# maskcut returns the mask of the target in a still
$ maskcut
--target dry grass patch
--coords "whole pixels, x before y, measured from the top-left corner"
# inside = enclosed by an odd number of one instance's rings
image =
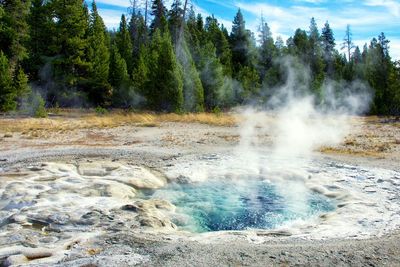
[[[349,155],[364,157],[371,157],[380,158],[384,158],[384,154],[383,156],[382,152],[377,151],[363,150],[360,151],[348,148],[341,148],[327,147],[323,147],[319,149],[319,152],[327,154]]]
[[[191,123],[197,123],[213,125],[220,126],[233,126],[237,124],[237,119],[235,116],[228,114],[223,114],[203,113],[196,114],[186,114],[182,115],[176,114],[164,114],[156,116],[156,121],[161,122],[170,122]]]
[[[0,119],[0,131],[5,132],[23,132],[25,135],[38,130],[53,132],[63,132],[78,129],[103,128],[112,128],[125,125],[134,125],[140,127],[158,127],[161,123],[168,122],[193,123],[198,123],[221,126],[231,126],[236,125],[237,120],[234,115],[224,114],[201,113],[197,114],[186,114],[182,115],[176,114],[161,114],[139,113],[130,113],[116,112],[103,115],[96,115],[93,113],[82,113],[78,117],[76,112],[68,114],[59,117],[43,118],[12,118]]]

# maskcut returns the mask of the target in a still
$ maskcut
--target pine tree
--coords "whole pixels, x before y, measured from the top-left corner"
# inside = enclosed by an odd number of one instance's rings
[[[114,42],[111,46],[110,60],[109,75],[109,82],[113,88],[112,101],[112,105],[115,107],[121,107],[128,108],[132,100],[132,89],[130,85],[130,80],[127,68],[127,65],[125,61],[121,56],[115,43]]]
[[[323,55],[320,38],[321,39],[318,29],[317,24],[313,17],[310,22],[309,33],[309,46],[310,50],[308,54],[309,58],[312,76],[312,80],[311,89],[318,99],[322,96],[321,87],[324,80],[324,68]]]
[[[263,17],[261,17],[261,24],[259,27],[259,40],[260,44],[259,53],[259,59],[260,65],[259,70],[260,76],[263,80],[265,76],[265,75],[270,68],[271,68],[273,64],[273,60],[277,53],[273,37],[267,22],[266,23]]]
[[[328,75],[331,79],[334,75],[335,70],[334,67],[334,54],[335,40],[333,35],[333,31],[332,31],[328,22],[326,22],[323,29],[322,30],[321,41],[322,39],[322,46],[326,68],[326,72]]]
[[[362,63],[363,60],[361,52],[359,46],[356,46],[354,51],[352,55],[352,57],[351,57],[355,64],[359,64]]]
[[[366,62],[366,75],[369,83],[375,92],[374,96],[374,100],[373,113],[379,114],[383,114],[387,115],[389,112],[389,107],[386,100],[387,95],[388,81],[388,68],[383,51],[381,47],[376,38],[373,38],[371,42],[367,53]]]
[[[119,52],[121,56],[125,61],[127,65],[128,74],[131,75],[134,68],[133,51],[133,47],[132,42],[127,23],[125,15],[122,15],[120,25],[115,38],[118,49]]]
[[[140,47],[145,44],[147,40],[148,30],[146,23],[145,25],[145,20],[141,12],[137,11],[139,12],[133,11],[131,15],[131,19],[129,23],[129,30],[131,37],[133,49],[133,60],[134,64],[132,64],[136,67],[140,52]]]
[[[314,45],[316,45],[320,43],[320,35],[319,33],[317,24],[314,17],[312,17],[310,21],[309,31],[308,35],[309,35],[310,44],[311,43]]]
[[[133,85],[135,89],[138,93],[142,95],[146,95],[148,94],[147,90],[148,82],[148,78],[149,70],[148,68],[150,52],[148,48],[143,45],[142,45],[140,49],[139,56],[136,66],[133,73]]]
[[[30,90],[28,83],[28,79],[22,68],[22,64],[29,56],[27,47],[29,38],[29,33],[28,18],[30,5],[30,1],[16,0],[5,0],[1,2],[0,19],[0,47],[1,67],[0,74],[5,76],[0,78],[2,80],[0,86],[5,86],[1,89],[0,98],[0,108],[4,111],[9,111],[17,108],[18,105],[21,100]],[[7,54],[3,55],[3,50]]]
[[[389,106],[389,111],[390,115],[394,115],[395,116],[400,117],[400,61],[396,61],[398,62],[393,63],[390,69],[388,79],[389,89],[388,87],[388,92],[390,92],[390,99],[387,99],[391,102]]]
[[[367,57],[368,51],[368,47],[366,42],[363,47],[362,58],[362,60],[365,64]]]
[[[326,22],[323,29],[322,28],[322,33],[321,38],[324,51],[326,56],[332,56],[332,55],[334,51],[335,44],[335,40],[333,35],[333,31],[332,31],[328,22]]]
[[[12,81],[12,77],[8,60],[4,53],[0,50],[0,111],[8,111],[13,110],[15,109],[17,105],[16,100],[17,95],[16,91],[13,87]]]
[[[55,50],[54,29],[54,23],[51,19],[51,10],[50,5],[43,0],[32,0],[32,4],[31,9],[28,20],[29,24],[29,49],[30,57],[26,65],[29,75],[32,80],[39,81],[40,79],[39,75],[39,71],[43,66],[46,62],[46,57],[54,56],[53,51]]]
[[[248,66],[250,62],[249,55],[250,37],[248,32],[245,27],[245,22],[241,10],[239,9],[235,17],[233,22],[231,35],[230,40],[232,52],[232,57],[233,67],[236,74],[243,66]]]
[[[184,99],[183,98],[183,78],[182,67],[178,64],[171,41],[171,38],[167,29],[163,34],[160,29],[156,29],[153,35],[148,62],[149,76],[145,94],[149,107],[155,110],[174,112],[182,112]]]
[[[354,51],[352,57],[352,61],[354,65],[354,74],[353,79],[355,80],[357,80],[355,79],[364,81],[366,80],[365,75],[365,66],[363,56],[361,52],[359,47],[357,46]]]
[[[267,91],[265,92],[264,93],[266,98],[268,99],[273,96],[271,95],[273,94],[272,89],[278,87],[284,83],[283,78],[282,67],[280,63],[281,62],[274,62],[273,66],[267,71],[264,77],[262,85],[263,89]]]
[[[214,45],[216,49],[216,54],[224,68],[224,74],[228,76],[232,76],[232,51],[231,53],[229,42],[223,31],[219,26],[218,20],[213,16],[206,18],[205,28],[207,36],[207,41],[211,41]]]
[[[4,9],[2,5],[0,5],[0,33],[3,38],[3,33],[5,30],[6,26],[4,21],[5,13]],[[0,43],[1,45],[1,41]]]
[[[238,80],[241,84],[243,89],[237,100],[240,104],[244,103],[245,102],[251,101],[253,97],[257,96],[259,92],[260,86],[259,81],[259,77],[257,72],[255,69],[248,66],[243,66],[239,71],[237,76]]]
[[[16,100],[20,103],[22,99],[27,97],[31,91],[31,89],[29,85],[28,84],[28,78],[22,68],[18,68],[16,71],[16,74],[14,78],[13,85],[14,88],[13,88],[16,94],[17,98]]]
[[[112,43],[111,47],[109,72],[109,83],[116,89],[118,89],[129,81],[129,76],[127,70],[127,66],[125,61],[121,56],[116,45]]]
[[[150,27],[152,33],[154,33],[156,29],[160,29],[163,33],[167,28],[167,10],[165,6],[164,5],[163,0],[153,0],[153,2],[151,8],[151,14],[154,17]]]
[[[385,58],[390,60],[389,51],[389,45],[387,45],[391,42],[388,40],[387,40],[385,35],[382,31],[381,33],[378,37],[378,42],[380,46],[381,51],[383,54],[383,55]]]
[[[310,46],[307,34],[304,30],[298,29],[297,29],[293,37],[294,51],[293,51],[297,57],[301,59],[304,63],[308,63],[309,59],[309,56]]]
[[[366,65],[366,76],[371,87],[374,89],[375,93],[373,111],[374,113],[382,115],[390,115],[393,111],[393,97],[394,99],[393,89],[390,82],[396,83],[392,76],[392,81],[388,78],[393,71],[393,64],[391,61],[389,54],[389,49],[388,45],[390,41],[386,39],[384,33],[381,33],[377,39],[373,38],[368,49],[365,63]]]
[[[213,44],[209,41],[202,47],[201,52],[201,60],[199,68],[201,70],[200,75],[202,84],[204,88],[204,94],[205,106],[208,111],[212,111],[216,108],[220,108],[220,104],[221,100],[219,96],[224,84],[223,68],[218,59],[216,55],[216,50]]]
[[[79,0],[72,0],[68,1],[60,0],[55,0],[52,2],[54,15],[56,35],[57,45],[56,56],[52,62],[54,69],[54,77],[58,86],[53,88],[51,93],[58,97],[62,105],[70,105],[75,101],[74,97],[81,94],[76,95],[77,90],[82,92],[82,86],[87,82],[89,67],[86,54],[88,46],[87,34],[88,34],[89,19],[87,6]]]
[[[200,32],[204,32],[204,23],[202,15],[199,13],[198,12],[196,19],[196,26],[198,31]]]
[[[322,55],[322,51],[320,39],[321,39],[316,22],[314,18],[312,18],[310,22],[308,37],[309,41],[310,55],[308,55],[312,57],[311,61],[314,62],[318,60]]]
[[[111,88],[108,82],[110,62],[109,39],[103,20],[98,13],[95,1],[92,2],[92,11],[90,16],[89,31],[89,40],[88,59],[90,64],[89,77],[89,99],[96,105],[105,105],[110,97],[111,95]]]
[[[239,9],[235,17],[233,22],[231,35],[230,40],[232,52],[232,63],[234,72],[233,76],[241,82],[243,86],[243,90],[241,94],[238,99],[239,103],[241,103],[250,97],[254,93],[258,90],[260,78],[255,69],[255,62],[257,55],[255,47],[255,41],[250,31],[246,29],[244,19],[241,10]]]
[[[175,49],[176,57],[183,70],[183,90],[184,102],[183,106],[185,111],[194,112],[199,112],[204,110],[204,92],[202,84],[191,53],[188,45],[187,40],[191,41],[190,33],[184,31],[185,25],[184,17],[186,12],[187,0],[183,8],[180,0],[174,0],[171,9],[168,14],[168,23],[170,31],[172,34],[172,39]],[[191,13],[189,16],[192,17]]]
[[[30,7],[30,1],[18,0],[4,0],[0,2],[4,11],[3,18],[2,18],[5,28],[1,34],[1,44],[0,49],[8,56],[9,60],[10,67],[13,73],[17,69],[19,64],[24,60],[28,58],[28,52],[26,47],[29,36],[29,29],[27,21]]]
[[[200,112],[204,111],[204,91],[203,86],[201,82],[199,73],[197,70],[186,42],[183,40],[181,43],[180,48],[177,52],[177,57],[178,61],[183,68],[183,84],[184,106],[184,110],[191,112]]]
[[[169,29],[172,39],[174,45],[176,46],[180,38],[180,32],[183,19],[183,13],[182,4],[181,0],[174,0],[171,7],[170,11],[168,13],[168,23]]]
[[[200,50],[201,44],[204,40],[204,37],[205,33],[202,25],[199,27],[197,18],[195,13],[193,7],[189,10],[188,17],[186,24],[187,31],[185,37],[186,42],[191,51],[192,57],[196,64],[196,66],[198,66],[200,61]],[[202,17],[201,20],[202,22]]]

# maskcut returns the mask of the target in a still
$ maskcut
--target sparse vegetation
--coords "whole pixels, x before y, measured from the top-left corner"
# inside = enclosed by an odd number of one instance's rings
[[[46,118],[48,114],[47,115],[47,111],[45,107],[45,102],[41,96],[38,100],[37,104],[34,111],[34,116],[37,118]]]
[[[96,107],[95,111],[97,115],[103,115],[108,113],[108,110],[100,106]]]
[[[42,130],[53,132],[78,129],[99,128],[111,128],[126,125],[132,125],[142,127],[158,127],[161,123],[168,122],[191,123],[197,123],[221,126],[235,126],[239,119],[235,115],[223,114],[203,113],[185,114],[181,115],[173,113],[169,114],[134,113],[115,112],[107,113],[101,116],[97,116],[97,111],[84,114],[76,111],[65,110],[61,112],[59,117],[51,118],[23,118],[13,119],[9,118],[0,120],[0,129],[6,129],[11,132],[20,132]]]
[[[138,127],[163,127],[163,123],[197,123],[215,126],[226,126],[230,127],[235,126],[243,120],[240,116],[226,113],[201,113],[185,114],[179,115],[174,113],[168,114],[142,113],[134,113],[123,111],[113,111],[100,116],[94,110],[85,112],[78,110],[65,110],[61,109],[58,116],[47,118],[6,118],[0,119],[0,132],[4,141],[13,136],[13,133],[21,133],[21,137],[27,139],[37,139],[44,138],[52,134],[58,134],[62,135],[74,130],[99,129],[109,129],[123,126]],[[358,118],[354,117],[351,122],[355,129],[353,133],[346,137],[342,144],[334,147],[321,147],[318,151],[328,154],[334,154],[362,156],[381,158],[397,150],[400,138],[397,134],[397,124],[383,121],[391,121],[391,118],[370,117]],[[237,142],[240,136],[233,134],[216,135],[226,142]],[[89,138],[96,140],[109,140],[110,136],[105,136],[101,133],[97,133]],[[165,135],[163,141],[167,143],[177,142],[177,138],[173,134]],[[85,144],[85,139],[75,141]],[[276,120],[272,114],[270,120]],[[384,130],[380,129],[385,126]],[[131,141],[134,143],[138,141]]]

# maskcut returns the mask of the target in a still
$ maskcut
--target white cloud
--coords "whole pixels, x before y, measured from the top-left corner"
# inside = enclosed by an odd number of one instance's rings
[[[105,0],[96,0],[97,3],[100,3],[110,5],[121,7],[126,7],[127,9],[130,5],[130,1],[128,0],[115,0],[111,1]]]
[[[121,11],[115,10],[103,9],[99,9],[99,13],[101,17],[102,17],[105,24],[109,29],[116,29],[119,27],[120,21],[122,15]]]
[[[392,39],[389,45],[390,47],[390,54],[393,59],[400,60],[400,38],[398,39]]]
[[[400,15],[400,3],[396,1],[392,0],[368,0],[363,4],[367,6],[380,7],[384,7],[392,14],[397,17],[399,17]]]
[[[368,42],[375,36],[379,35],[380,32],[388,30],[393,32],[394,21],[399,20],[395,16],[395,12],[389,13],[369,7],[355,6],[350,7],[345,5],[334,10],[319,6],[315,7],[296,5],[284,8],[279,6],[268,4],[263,2],[253,3],[244,2],[240,1],[235,3],[236,7],[240,8],[256,17],[263,15],[268,23],[275,38],[279,35],[284,38],[292,35],[297,28],[308,30],[311,17],[315,18],[321,30],[325,21],[328,21],[335,34],[336,42],[339,46],[344,36],[346,27],[349,24],[354,35],[354,39],[359,43],[367,38],[372,38]],[[388,34],[387,35],[392,45],[391,54],[393,58],[400,59],[399,42]],[[393,5],[392,1],[374,0],[370,0],[365,4],[372,5],[386,5],[385,6]],[[247,25],[251,30],[256,31],[259,23],[259,19],[255,19]],[[395,2],[394,9],[400,4]]]
[[[314,4],[318,4],[326,2],[326,0],[294,0],[297,2],[304,2]]]

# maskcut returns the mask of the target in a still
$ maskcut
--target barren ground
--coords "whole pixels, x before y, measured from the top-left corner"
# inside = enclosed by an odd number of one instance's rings
[[[38,161],[49,161],[96,158],[111,160],[128,159],[146,167],[156,169],[164,166],[168,160],[185,155],[198,154],[207,154],[229,150],[239,142],[239,130],[236,124],[241,119],[231,115],[189,115],[182,117],[171,115],[106,115],[100,118],[78,114],[59,115],[45,119],[0,118],[0,172]],[[215,266],[220,265],[239,266],[243,265],[260,266],[276,265],[281,266],[332,266],[400,266],[400,235],[397,231],[382,237],[371,238],[366,240],[349,239],[341,240],[332,239],[310,241],[287,237],[272,236],[268,241],[259,243],[244,236],[232,234],[227,237],[215,237],[207,242],[195,238],[189,239],[174,235],[125,230],[101,235],[100,237],[71,247],[71,253],[57,263],[61,266],[132,266],[137,264],[147,266]],[[343,143],[336,147],[324,147],[314,153],[340,162],[380,167],[400,171],[400,122],[390,118],[365,117],[354,117],[352,121],[352,130]],[[19,254],[25,255],[31,265],[40,264],[35,257],[28,257],[22,248]],[[267,134],[261,138],[266,146],[271,145],[271,137]],[[6,264],[8,255],[0,255],[0,261]]]

